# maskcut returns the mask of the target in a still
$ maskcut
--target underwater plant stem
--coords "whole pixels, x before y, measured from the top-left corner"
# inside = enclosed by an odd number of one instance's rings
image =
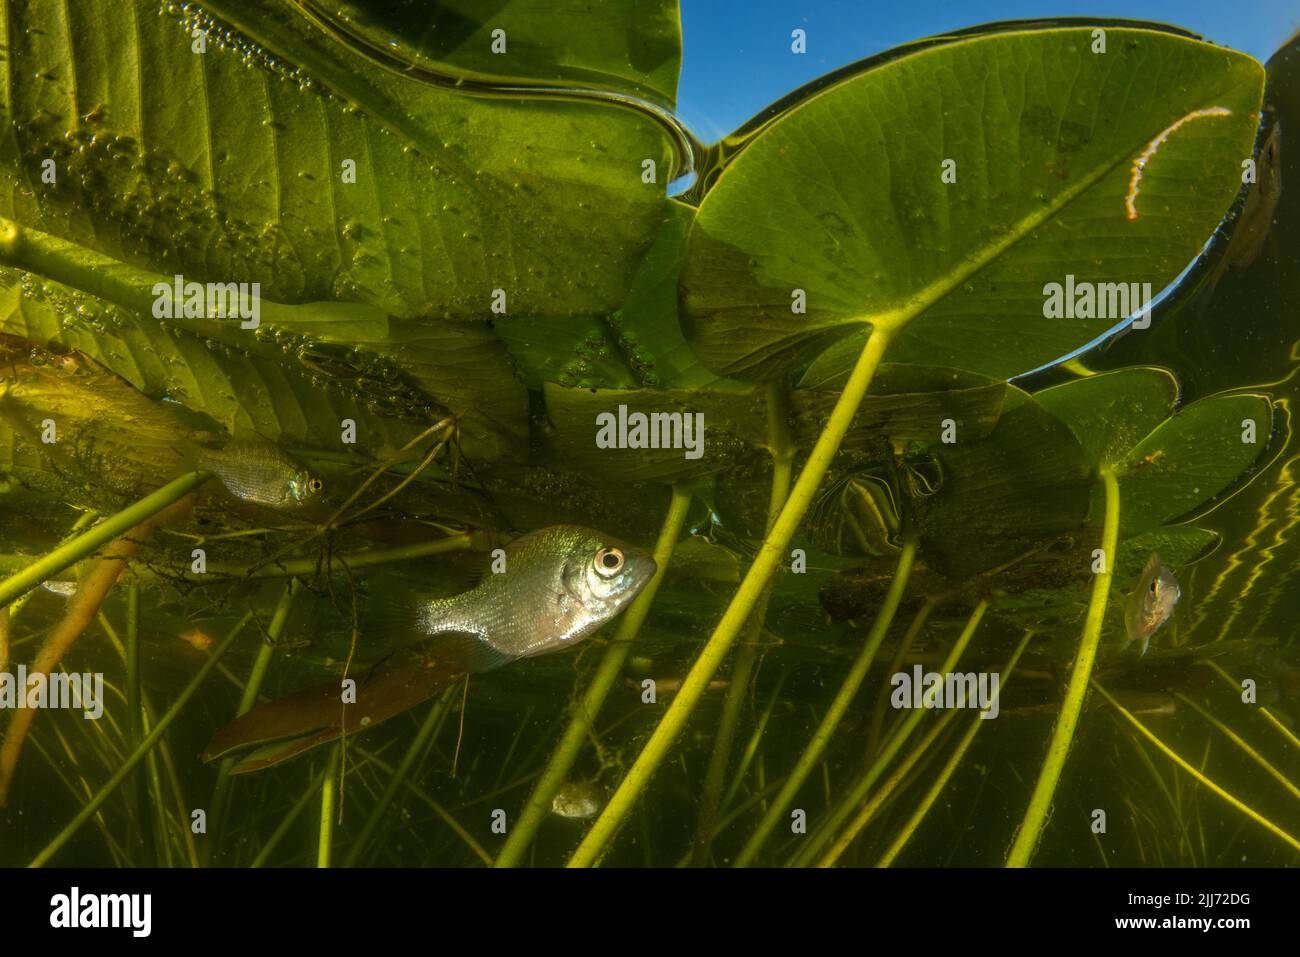
[[[714,746],[706,772],[691,862],[702,867],[709,859],[714,820],[718,812],[737,729],[759,653],[758,638],[764,624],[771,589],[769,585],[760,598],[749,621],[732,669]],[[793,480],[793,462],[797,449],[789,430],[789,407],[785,381],[777,380],[767,384],[765,391],[767,420],[767,443],[772,462],[772,478],[765,534],[771,531],[788,497]]]
[[[900,670],[903,662],[936,604],[928,597],[918,609],[904,634],[892,659],[886,666],[883,683],[871,716],[867,737],[866,759],[868,763],[878,752],[892,685],[892,676]]]
[[[746,867],[752,862],[769,835],[823,755],[834,733],[861,687],[895,615],[908,583],[917,548],[917,540],[910,536],[904,542],[890,586],[862,647],[813,735],[775,799],[771,803],[756,829],[739,853],[734,863],[734,867]]]
[[[874,328],[799,476],[786,503],[727,608],[668,709],[608,803],[568,862],[570,866],[594,866],[663,761],[700,701],[783,558],[862,401],[891,340],[893,331],[882,326]]]
[[[301,582],[294,577],[283,591],[274,610],[265,638],[260,644],[234,716],[238,718],[252,709],[255,704],[277,644],[282,635],[293,600],[301,587]],[[238,758],[225,758],[220,763],[210,805],[210,832],[215,836],[207,848],[209,861],[216,850],[220,835],[224,833],[228,793],[232,779],[230,772],[238,762]],[[247,622],[252,617],[250,612],[242,621]]]
[[[750,766],[762,742],[767,727],[784,686],[788,674],[783,670],[777,678],[767,704],[759,718],[753,733],[742,752],[730,785],[720,804],[720,810],[728,809],[739,791]],[[720,824],[712,829],[709,838],[717,834],[721,826]]]
[[[804,848],[791,861],[796,866],[807,866],[816,857],[854,811],[862,805],[875,783],[927,713],[924,707],[913,707],[889,738],[878,756],[817,830],[809,836]],[[939,673],[951,673],[975,634],[989,605],[988,599],[982,598],[971,613],[963,630],[940,666]]]
[[[888,847],[874,866],[881,868],[889,867],[903,848],[911,839],[945,787],[979,732],[986,722],[977,714],[970,720],[970,725],[947,760],[932,784],[907,820],[898,831]],[[1027,630],[1004,669],[1001,689],[1005,689],[1006,684],[1033,635],[1033,630]]]
[[[432,798],[416,783],[406,779],[402,786],[415,798],[431,809],[466,845],[469,850],[489,868],[494,864],[492,858],[475,839],[471,833],[444,807]],[[375,754],[357,746],[356,749],[365,762],[388,774],[394,773],[394,769]],[[453,696],[447,695],[448,707]],[[534,776],[541,772],[534,772]],[[505,788],[510,790],[514,786]]]
[[[563,784],[592,728],[594,720],[619,676],[666,572],[692,500],[692,493],[680,483],[672,487],[670,503],[653,552],[657,571],[625,612],[607,650],[539,780],[536,784],[495,862],[496,867],[512,867],[518,865],[550,807],[555,794]]]
[[[93,797],[87,800],[75,817],[52,841],[33,858],[28,867],[42,867],[103,804],[133,769],[158,742],[238,636],[249,616],[246,615],[212,650],[208,658],[191,679],[189,683],[141,742]]]
[[[1258,706],[1259,711],[1295,748],[1300,748],[1300,740],[1290,728],[1276,717],[1270,710],[1263,706]],[[1241,692],[1241,684],[1230,676],[1218,663],[1209,658],[1198,660],[1200,664],[1210,667],[1237,692]]]
[[[132,579],[127,588],[127,622],[125,646],[125,663],[127,674],[127,689],[129,746],[133,748],[138,746],[141,734],[141,689],[139,627],[139,582]]]
[[[124,658],[126,674],[127,722],[127,748],[132,750],[139,746],[142,736],[142,716],[139,629],[139,582],[133,578],[127,585],[126,594],[127,601]],[[154,819],[136,776],[128,784],[131,804],[136,808],[137,824]],[[155,812],[161,814],[161,793],[158,778],[156,761],[151,754],[147,767]],[[157,850],[165,848],[165,834],[160,827],[158,836],[163,840],[155,847],[151,847],[150,831],[142,826],[141,831],[147,857],[152,857]]]
[[[442,695],[430,707],[428,713],[417,734],[404,754],[395,771],[391,774],[383,792],[371,810],[362,830],[354,842],[344,862],[345,867],[354,866],[382,819],[387,808],[409,775],[419,756],[424,753],[425,746],[432,735],[449,704],[449,695]]]
[[[69,601],[64,616],[48,635],[38,651],[28,673],[48,676],[94,618],[107,595],[121,574],[126,562],[136,551],[155,526],[177,516],[189,508],[191,500],[181,498],[154,509],[140,521],[127,527],[112,543],[80,584],[75,594]],[[4,805],[23,744],[37,709],[23,708],[15,711],[0,750],[0,806]]]
[[[324,777],[320,789],[321,798],[317,863],[317,868],[329,868],[331,864],[331,856],[333,840],[335,811],[338,786],[336,778],[340,760],[341,745],[337,744],[331,748]]]
[[[1095,680],[1090,685],[1129,723],[1177,765],[1210,790],[1235,808],[1283,840],[1295,850],[1300,851],[1300,841],[1222,788],[1170,748],[1116,700]]]
[[[332,568],[334,562],[345,562],[351,569],[398,562],[438,554],[467,550],[483,550],[489,540],[483,532],[467,532],[430,541],[383,549],[368,549],[348,554],[332,555],[329,560]],[[205,575],[184,574],[184,578],[195,581],[220,582],[219,576],[233,576],[252,579],[314,575],[322,565],[317,556],[269,563],[265,559],[254,565],[230,565],[223,563],[209,563]]]
[[[816,868],[828,868],[834,866],[864,828],[887,803],[923,758],[927,757],[935,743],[954,721],[958,712],[954,710],[947,710],[938,720],[933,722],[927,731],[895,769],[870,796],[854,818],[835,840],[828,851],[816,863]]]
[[[184,475],[56,548],[43,557],[0,583],[0,608],[7,606],[16,598],[89,555],[108,542],[136,528],[176,503],[211,477],[211,473],[198,471]]]
[[[325,772],[324,768],[314,778],[308,788],[304,789],[289,811],[277,826],[274,832],[263,844],[249,867],[253,869],[262,867],[317,792],[322,783]]]
[[[1198,703],[1181,692],[1176,692],[1175,697],[1190,707],[1222,733],[1249,757],[1291,793],[1292,797],[1300,799],[1300,789],[1262,755],[1239,735]]]
[[[1117,553],[1120,501],[1117,479],[1113,467],[1105,465],[1100,470],[1105,502],[1102,543],[1103,570],[1095,575],[1082,637],[1069,678],[1061,710],[1049,741],[1048,751],[1024,817],[1009,851],[1006,867],[1026,867],[1030,862],[1046,822],[1082,709],[1099,645]]]

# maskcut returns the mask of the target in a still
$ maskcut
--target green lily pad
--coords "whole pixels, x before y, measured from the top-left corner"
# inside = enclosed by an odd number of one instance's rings
[[[599,15],[593,16],[589,0],[552,0],[545,4],[512,0],[437,0],[413,4],[358,0],[330,6],[332,25],[410,65],[421,67],[430,61],[443,66],[445,75],[463,80],[475,76],[506,82],[530,81],[574,86],[578,84],[640,96],[669,107],[674,105],[680,61],[680,28],[676,3],[669,0],[619,0],[601,3]]]
[[[527,396],[490,324],[497,289],[506,315],[548,319],[606,315],[623,303],[633,275],[665,212],[664,185],[641,180],[645,159],[667,170],[674,148],[661,122],[616,102],[469,96],[387,69],[279,3],[153,4],[86,0],[70,17],[54,9],[24,15],[23,37],[6,48],[11,81],[0,92],[0,216],[9,221],[0,254],[10,285],[24,296],[46,284],[57,287],[57,319],[21,308],[8,310],[0,331],[78,348],[152,395],[170,394],[236,430],[334,448],[341,419],[352,418],[370,453],[399,442],[449,409],[460,415],[467,453],[479,459],[521,458],[527,453]],[[258,282],[263,324],[254,333],[229,323],[154,319],[149,285],[136,280],[178,275],[197,282]],[[676,60],[675,14],[663,5],[631,11],[605,23],[651,24],[646,41],[659,52],[632,55],[618,71],[661,89]],[[511,60],[519,75],[541,76],[556,65],[528,62],[546,43],[525,36],[542,17],[515,4],[507,14],[520,33]],[[578,70],[586,50],[595,73],[606,74],[600,36],[567,30],[563,70]],[[44,160],[53,160],[54,182],[42,181]]]
[[[633,390],[568,388],[546,382],[544,389],[556,467],[573,467],[622,480],[667,482],[710,474],[744,465],[755,467],[767,461],[767,404],[761,389],[717,379],[712,390]],[[859,408],[841,446],[845,452],[888,449],[888,441],[898,445],[913,440],[938,440],[945,420],[953,420],[964,439],[974,440],[994,430],[1008,387],[1003,383],[926,367],[886,366]],[[642,439],[630,431],[638,414],[655,423],[654,416],[703,416],[705,436],[701,454],[688,456],[678,444],[663,448],[603,447],[596,445],[597,417],[610,413],[627,426],[628,446],[651,441],[649,430]],[[789,395],[791,436],[800,449],[813,445],[838,397],[835,393],[798,388]],[[941,388],[950,382],[965,388]]]
[[[1034,393],[1034,398],[1048,410],[1069,425],[1083,447],[1093,469],[1125,461],[1132,448],[1171,414],[1176,406],[1179,392],[1177,380],[1167,370],[1150,367],[1124,369],[1071,381]]]
[[[721,375],[766,379],[807,362],[841,336],[867,325],[895,332],[890,359],[956,366],[1000,377],[1029,370],[1079,347],[1124,317],[1045,319],[1045,285],[1050,282],[1147,283],[1157,292],[1192,260],[1231,204],[1240,186],[1241,160],[1250,154],[1262,90],[1263,70],[1251,58],[1182,36],[1149,29],[1107,27],[1105,53],[1093,53],[1093,27],[1047,27],[969,36],[900,57],[816,93],[770,124],[725,168],[700,205],[681,282],[686,334],[704,364]],[[1164,134],[1157,151],[1146,161],[1132,219],[1127,201],[1136,160]],[[944,161],[955,160],[956,182],[943,182]],[[807,312],[795,312],[801,290]]]
[[[1152,552],[1158,552],[1165,564],[1182,578],[1187,567],[1209,556],[1221,541],[1220,535],[1212,530],[1191,526],[1169,526],[1155,529],[1121,541],[1115,565],[1107,621],[1117,643],[1123,640],[1122,616],[1125,597],[1139,578]],[[992,613],[1021,627],[1062,629],[1073,639],[1086,611],[1092,578],[1090,548],[1069,555],[1078,567],[1072,583],[1000,594]]]
[[[1273,420],[1272,403],[1267,396],[1256,394],[1212,396],[1188,405],[1159,426],[1130,450],[1124,469],[1119,475],[1121,536],[1134,535],[1186,515],[1203,507],[1249,470],[1269,443]],[[1253,429],[1254,442],[1242,440]]]
[[[1048,538],[1080,526],[1087,517],[1092,478],[1083,449],[1069,428],[1028,396],[1013,390],[1018,402],[1003,413],[992,433],[982,439],[930,446],[929,452],[938,463],[939,478],[930,494],[912,495],[908,503],[921,541],[921,554],[946,576],[961,577],[976,574],[1013,559]]]

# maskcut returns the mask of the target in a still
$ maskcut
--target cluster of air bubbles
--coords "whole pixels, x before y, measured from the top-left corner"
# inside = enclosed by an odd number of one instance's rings
[[[171,17],[178,20],[183,29],[187,44],[195,29],[204,32],[206,47],[233,54],[246,68],[259,68],[297,86],[300,92],[317,92],[330,95],[329,91],[322,87],[299,67],[281,59],[233,28],[209,15],[198,3],[160,3],[158,15]]]
[[[225,258],[231,270],[257,256],[266,266],[292,255],[287,239],[275,232],[259,234],[247,225],[219,214],[219,196],[202,186],[196,173],[171,155],[145,151],[134,137],[113,132],[102,125],[107,111],[98,105],[82,118],[84,125],[74,129],[61,129],[66,121],[48,114],[33,117],[19,127],[24,148],[24,164],[35,168],[52,159],[59,174],[59,187],[49,198],[67,202],[119,230],[124,240],[137,244],[140,252],[156,263],[160,257],[167,269],[182,269],[187,251],[204,248],[209,259]]]
[[[115,308],[93,297],[50,281],[30,272],[19,271],[15,275],[20,294],[27,301],[44,305],[54,312],[63,331],[72,331],[84,329],[97,333],[106,333],[110,326],[121,325],[120,316]]]

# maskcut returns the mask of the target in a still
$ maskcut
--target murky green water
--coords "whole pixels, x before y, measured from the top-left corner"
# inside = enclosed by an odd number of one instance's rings
[[[391,22],[335,21],[308,3],[302,12],[373,61],[354,78],[328,57],[293,65],[214,28],[215,49],[308,95],[324,76],[326,137],[290,89],[274,87],[261,121],[304,151],[343,141],[389,101],[389,73],[480,107],[447,118],[417,98],[365,147],[428,162],[432,178],[393,200],[320,214],[320,182],[225,173],[233,140],[199,172],[162,167],[126,185],[99,171],[103,115],[76,124],[31,91],[17,158],[60,135],[76,197],[105,192],[97,215],[123,228],[95,239],[49,197],[9,205],[0,324],[0,576],[10,576],[208,458],[194,452],[230,433],[291,453],[304,471],[257,475],[258,487],[296,475],[292,501],[210,481],[147,529],[148,508],[51,580],[82,579],[81,592],[16,589],[0,673],[31,665],[66,633],[60,669],[104,677],[101,718],[67,708],[1,714],[13,771],[0,820],[0,864],[138,865],[559,865],[575,854],[633,866],[820,863],[1001,866],[1030,805],[1082,634],[1102,531],[1101,492],[1066,426],[992,376],[886,363],[764,589],[741,582],[760,552],[769,517],[828,425],[849,366],[840,358],[747,390],[703,368],[677,329],[679,252],[691,219],[735,161],[823,88],[806,91],[707,153],[678,124],[656,80],[662,65],[655,43],[634,44],[636,82],[599,86],[618,72],[606,62],[578,72],[564,56],[504,83],[481,77],[491,59],[439,64]],[[1231,253],[1229,226],[1146,333],[1133,333],[1014,383],[1028,394],[1101,372],[1151,365],[1177,380],[1179,409],[1213,397],[1252,395],[1273,417],[1250,467],[1143,538],[1122,535],[1088,695],[1032,862],[1067,866],[1284,865],[1296,863],[1297,610],[1296,367],[1300,357],[1300,191],[1275,194],[1248,257]],[[500,549],[522,531],[576,523],[660,554],[658,592],[574,647],[470,674],[444,642],[408,658],[415,595],[445,599],[511,569]],[[264,328],[247,337],[203,318],[150,321],[141,277],[173,270],[264,282]],[[591,442],[592,416],[619,408],[704,416],[703,454],[637,454]],[[1182,597],[1145,657],[1124,650],[1123,602],[1153,546],[1174,566]],[[346,725],[290,759],[247,774],[212,739],[241,713],[266,740],[286,738],[273,703],[287,698],[295,735]],[[898,678],[931,671],[1000,677],[995,706],[937,709],[897,707]],[[473,154],[533,109],[596,146],[532,179],[528,128],[504,151]],[[1300,122],[1300,60],[1294,43],[1270,64],[1261,141]],[[407,267],[452,247],[430,220],[482,247],[446,296],[441,272],[411,276]],[[273,183],[294,224],[259,208],[225,222],[206,262],[189,248],[213,211],[256,204]],[[634,194],[611,170],[610,151],[663,163],[655,194]],[[487,307],[508,234],[524,313]],[[857,266],[834,258],[855,236],[847,214],[826,213],[827,259],[853,284]],[[739,245],[716,241],[740,288],[768,273]],[[750,599],[725,655],[711,639],[738,590]],[[576,594],[560,587],[519,610],[543,623]],[[683,316],[717,285],[708,270],[685,274]],[[129,570],[98,605],[86,591],[112,579],[103,549],[118,549]],[[698,180],[674,207],[660,207],[664,182],[692,167]],[[1196,458],[1197,435],[1180,469],[1216,483],[1215,452]],[[1123,464],[1121,478],[1164,468],[1162,447]],[[1272,189],[1295,178],[1296,150],[1271,158]],[[548,247],[595,232],[577,267]],[[164,5],[162,21],[209,23],[197,5]],[[963,431],[951,450],[931,427],[952,414]],[[625,273],[631,290],[622,309],[600,308]],[[183,224],[173,237],[155,229],[160,204]],[[1064,165],[1031,171],[1046,182],[1074,182]],[[626,246],[606,225],[611,219],[645,234]],[[18,58],[43,50],[44,34],[26,37]],[[145,195],[152,174],[175,191]],[[759,301],[753,327],[777,322]],[[1130,514],[1152,510],[1138,487]],[[272,48],[282,21],[262,23]],[[935,218],[916,206],[912,229]]]

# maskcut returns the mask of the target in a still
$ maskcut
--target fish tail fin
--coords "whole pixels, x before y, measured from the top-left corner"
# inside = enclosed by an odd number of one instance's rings
[[[356,681],[355,703],[344,703],[341,680],[329,681],[250,710],[216,732],[201,756],[206,763],[253,747],[230,771],[235,775],[264,769],[347,734],[359,733],[418,705],[448,687],[466,673],[459,664],[431,659],[426,655],[410,651],[392,655]]]

